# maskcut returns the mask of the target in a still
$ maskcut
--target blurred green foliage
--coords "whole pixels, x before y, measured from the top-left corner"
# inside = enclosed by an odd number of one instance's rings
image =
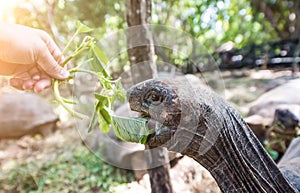
[[[22,164],[11,170],[7,173],[1,175],[0,180],[0,193],[52,193],[57,192],[64,193],[78,192],[82,193],[97,192],[109,192],[110,186],[118,185],[123,183],[127,183],[135,179],[132,172],[116,168],[105,163],[83,146],[81,146],[73,150],[72,154],[68,153],[64,153],[57,155],[56,159],[49,160],[45,160],[41,162],[31,162]]]
[[[213,51],[225,42],[231,41],[235,43],[238,48],[253,43],[261,43],[265,41],[275,41],[280,37],[277,31],[273,27],[263,11],[254,6],[255,4],[250,0],[204,0],[200,1],[184,0],[180,1],[168,0],[155,0],[153,8],[153,20],[155,23],[171,25],[189,32],[208,48],[209,51]],[[286,20],[275,20],[274,22],[278,25],[285,25],[289,20],[289,15],[293,13],[289,6],[295,7],[296,5],[295,1],[288,6],[282,6],[280,10],[273,9],[273,15],[282,15]]]
[[[260,17],[267,21],[272,28],[271,29],[277,34],[280,39],[299,38],[300,30],[300,0],[252,0],[250,5],[252,8],[254,17]]]
[[[234,42],[236,47],[239,48],[254,43],[262,43],[266,41],[273,41],[283,38],[289,38],[297,36],[300,30],[300,14],[298,9],[299,5],[298,0],[198,0],[152,0],[152,23],[157,24],[168,25],[188,32],[206,47],[208,52],[212,53],[223,44],[229,41]],[[52,37],[63,47],[75,29],[74,21],[79,20],[91,27],[96,29],[93,36],[99,38],[126,27],[125,14],[125,1],[99,0],[19,0],[21,1],[15,9],[15,22],[44,29],[54,36]],[[117,65],[112,67],[114,71],[123,72],[122,66],[126,63],[126,56],[120,56],[117,61]]]

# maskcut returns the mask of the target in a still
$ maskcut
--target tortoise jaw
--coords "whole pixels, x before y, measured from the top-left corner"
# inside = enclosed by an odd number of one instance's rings
[[[140,117],[142,118],[151,119],[151,117],[148,113],[142,112],[140,112]]]

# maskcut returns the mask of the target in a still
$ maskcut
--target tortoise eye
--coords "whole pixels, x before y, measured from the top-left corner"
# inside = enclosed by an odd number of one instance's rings
[[[156,93],[152,93],[149,99],[150,99],[151,103],[151,104],[156,106],[160,104],[161,104],[162,100],[162,96],[160,96],[160,95]]]
[[[154,102],[160,102],[161,101],[161,97],[160,96],[156,94],[152,94],[151,97],[151,101]]]
[[[144,101],[147,102],[150,106],[150,104],[155,105],[159,105],[162,101],[162,97],[160,93],[154,90],[153,90],[149,92],[148,92],[145,97],[146,100]]]

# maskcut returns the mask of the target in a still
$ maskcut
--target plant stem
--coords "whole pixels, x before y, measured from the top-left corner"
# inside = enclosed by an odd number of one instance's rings
[[[97,76],[99,75],[95,72],[89,70],[78,68],[72,68],[74,69],[70,69],[69,72],[71,73],[78,72],[82,72]]]
[[[65,59],[61,65],[62,66],[64,67],[68,62],[74,58],[79,54],[84,51],[88,49],[88,47],[80,47],[78,48],[74,51],[72,55],[71,55],[66,59]]]
[[[62,56],[64,54],[71,44],[75,38],[78,34],[79,33],[79,29],[76,30],[76,31],[68,42],[66,46],[64,48],[62,52]]]
[[[59,104],[62,105],[63,108],[69,113],[73,116],[81,119],[86,119],[89,117],[85,115],[77,112],[70,108],[64,101],[60,94],[59,89],[59,82],[58,80],[54,80],[53,83],[53,92],[56,99]]]

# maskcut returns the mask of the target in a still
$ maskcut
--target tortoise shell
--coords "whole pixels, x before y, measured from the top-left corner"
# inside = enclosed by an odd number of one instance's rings
[[[22,93],[10,93],[0,94],[0,138],[20,137],[27,134],[42,133],[44,129],[49,129],[49,127],[54,127],[59,117],[54,113],[50,103],[38,95],[33,93]]]

